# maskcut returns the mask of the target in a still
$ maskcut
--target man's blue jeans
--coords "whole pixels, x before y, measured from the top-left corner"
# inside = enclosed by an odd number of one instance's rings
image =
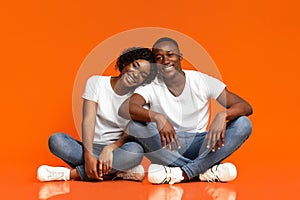
[[[67,134],[63,133],[56,133],[51,136],[48,141],[49,148],[52,153],[66,162],[71,168],[76,168],[82,180],[87,181],[96,181],[93,179],[89,179],[86,175],[84,166],[83,147],[82,143],[76,140]],[[113,162],[112,166],[113,168],[110,173],[112,174],[117,171],[125,171],[134,167],[140,164],[142,160],[144,151],[142,147],[138,143],[134,142],[128,142],[119,148],[113,151]],[[93,144],[93,152],[94,156],[98,159],[101,152],[106,145],[97,144]]]
[[[211,152],[211,148],[207,148],[207,141],[205,138],[207,132],[198,133],[178,132],[177,135],[182,149],[175,148],[174,152],[162,148],[159,134],[155,123],[150,123],[144,124],[137,122],[132,122],[129,127],[129,134],[135,138],[135,140],[143,146],[145,152],[145,156],[149,158],[152,163],[170,166],[171,167],[180,167],[187,175],[191,179],[198,176],[199,174],[203,173],[214,165],[219,163],[239,148],[251,134],[252,130],[252,125],[249,119],[245,115],[227,123],[225,135],[225,146],[218,150],[217,148],[215,152]]]

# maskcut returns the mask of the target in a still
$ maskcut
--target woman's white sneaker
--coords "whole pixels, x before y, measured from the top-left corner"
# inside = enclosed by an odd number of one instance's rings
[[[148,169],[148,181],[153,184],[162,184],[167,183],[171,184],[178,183],[184,179],[182,171],[180,167],[169,167],[161,165],[155,164],[151,164]]]
[[[215,182],[226,182],[231,181],[235,179],[237,175],[237,171],[235,165],[231,163],[222,163],[224,164],[215,165],[209,169],[204,173],[199,175],[199,179],[202,181]]]
[[[39,167],[37,171],[37,179],[43,182],[46,181],[52,181],[63,180],[65,181],[70,180],[70,169],[63,167],[53,167],[45,165],[43,165]]]
[[[144,169],[142,165],[139,165],[135,167],[126,171],[122,171],[118,172],[116,177],[121,178],[126,180],[130,180],[141,181],[144,179],[145,175]]]

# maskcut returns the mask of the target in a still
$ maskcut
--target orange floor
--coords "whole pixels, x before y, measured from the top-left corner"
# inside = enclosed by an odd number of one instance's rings
[[[292,167],[288,170],[282,170],[282,166],[256,165],[245,165],[237,164],[238,170],[238,177],[235,181],[228,183],[210,183],[198,182],[184,183],[172,185],[152,185],[146,179],[142,182],[125,181],[121,180],[100,182],[96,183],[75,181],[39,182],[35,177],[35,171],[37,167],[34,163],[26,165],[28,166],[21,171],[15,167],[7,167],[5,171],[7,175],[2,178],[0,199],[107,199],[119,199],[170,200],[188,199],[186,200],[200,199],[204,200],[209,199],[223,199],[227,200],[240,199],[295,199],[295,193],[300,190],[299,180],[300,176],[295,172],[296,168]],[[143,160],[143,165],[147,166],[148,162]]]

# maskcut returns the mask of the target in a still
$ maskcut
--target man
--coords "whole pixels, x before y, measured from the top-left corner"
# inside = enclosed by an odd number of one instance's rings
[[[252,107],[244,100],[227,89],[225,84],[218,80],[203,73],[191,70],[182,70],[181,64],[182,56],[176,41],[171,38],[163,37],[155,42],[152,49],[158,69],[158,76],[152,83],[136,91],[121,107],[119,111],[120,115],[126,118],[130,118],[135,121],[129,127],[129,134],[135,137],[138,142],[143,146],[147,156],[152,162],[148,170],[148,179],[151,183],[156,184],[167,183],[172,184],[197,179],[201,181],[217,181],[226,182],[235,179],[237,172],[235,166],[231,163],[226,163],[220,164],[220,162],[233,153],[250,136],[252,129],[251,121],[245,116],[252,114]],[[215,99],[226,109],[216,114],[209,127],[208,131],[206,131],[209,118],[209,103],[211,98]],[[145,104],[149,104],[150,109],[145,108]]]

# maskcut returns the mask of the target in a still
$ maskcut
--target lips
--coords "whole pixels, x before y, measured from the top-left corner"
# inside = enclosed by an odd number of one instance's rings
[[[127,79],[129,83],[136,84],[137,82],[131,75],[127,73]]]
[[[173,70],[174,69],[174,65],[165,66],[167,65],[163,66],[162,66],[161,70],[164,72],[168,72]]]

